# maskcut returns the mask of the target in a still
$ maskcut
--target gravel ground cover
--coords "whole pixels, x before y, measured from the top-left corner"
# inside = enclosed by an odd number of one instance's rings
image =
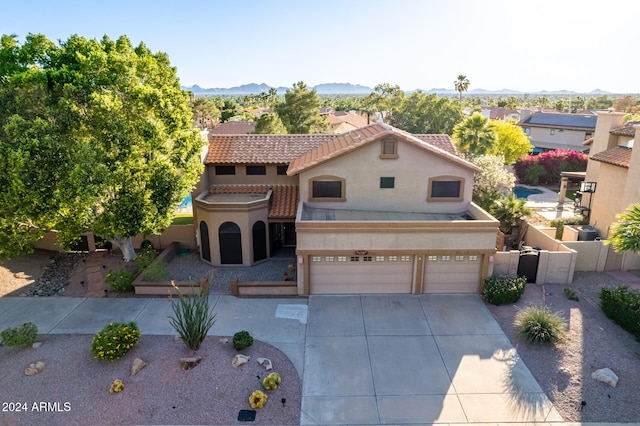
[[[262,379],[269,373],[255,360],[259,357],[269,358],[282,379],[279,389],[267,392],[268,400],[264,408],[256,410],[256,420],[251,424],[272,425],[299,424],[301,401],[302,383],[293,364],[281,351],[259,340],[240,352],[251,357],[249,362],[236,368],[230,363],[237,352],[230,343],[222,344],[217,336],[208,336],[199,350],[194,352],[186,348],[181,341],[172,336],[142,336],[138,344],[116,362],[107,362],[93,359],[89,350],[93,335],[45,335],[38,338],[42,345],[36,348],[0,347],[2,366],[0,370],[0,401],[8,405],[0,413],[0,425],[48,425],[151,424],[155,425],[198,424],[224,425],[247,424],[238,420],[239,410],[251,410],[248,398],[254,390],[262,390]],[[180,357],[202,356],[202,362],[191,370],[181,371]],[[24,375],[24,368],[40,360],[46,366],[41,373],[31,376]],[[130,368],[135,358],[141,358],[148,365],[134,376],[130,376]],[[109,390],[115,378],[122,380],[125,386],[123,392],[110,394]]]
[[[488,305],[489,309],[498,322],[524,362],[565,421],[580,422],[614,422],[640,424],[640,343],[630,334],[605,316],[599,306],[598,293],[603,286],[614,287],[624,284],[605,273],[576,272],[573,284],[569,286],[528,284],[524,296],[516,304],[501,306]],[[528,305],[547,305],[553,312],[558,312],[567,320],[569,327],[567,338],[555,346],[548,345],[544,346],[529,344],[519,337],[512,324],[516,313]],[[592,372],[602,368],[611,368],[620,379],[615,388],[595,380],[591,376]],[[565,286],[571,288],[579,296],[579,301],[569,300],[564,293]]]

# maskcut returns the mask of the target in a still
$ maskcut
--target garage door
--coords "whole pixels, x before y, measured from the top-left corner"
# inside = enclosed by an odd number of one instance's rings
[[[410,293],[411,289],[413,266],[413,256],[402,255],[404,256],[310,256],[310,294],[346,294],[369,293]]]
[[[423,293],[477,293],[480,275],[481,261],[481,256],[475,255],[442,255],[434,256],[430,255],[426,257],[423,284]]]

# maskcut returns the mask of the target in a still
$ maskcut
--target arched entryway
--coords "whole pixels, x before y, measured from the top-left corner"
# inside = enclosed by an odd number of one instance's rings
[[[224,222],[219,228],[218,232],[219,236],[219,240],[221,264],[242,264],[242,254],[241,231],[238,225],[232,222]]]
[[[258,221],[253,225],[252,230],[253,254],[253,261],[255,262],[263,260],[267,258],[267,243],[266,226],[263,221]]]
[[[205,221],[201,221],[199,227],[200,233],[201,253],[202,259],[210,262],[211,260],[210,244],[208,232],[208,227]]]

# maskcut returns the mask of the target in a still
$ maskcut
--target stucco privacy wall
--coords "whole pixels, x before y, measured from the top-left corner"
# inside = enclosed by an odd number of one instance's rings
[[[300,172],[300,200],[307,201],[311,198],[309,180],[318,176],[334,176],[345,179],[344,195],[347,202],[320,202],[312,205],[323,208],[345,208],[361,210],[426,211],[436,213],[463,212],[466,208],[466,203],[456,202],[434,202],[426,203],[429,182],[429,178],[441,176],[455,176],[464,179],[463,192],[463,200],[470,201],[472,196],[474,171],[399,139],[397,150],[398,159],[380,159],[381,141],[374,141],[333,159]],[[380,188],[380,177],[395,177],[395,188]]]

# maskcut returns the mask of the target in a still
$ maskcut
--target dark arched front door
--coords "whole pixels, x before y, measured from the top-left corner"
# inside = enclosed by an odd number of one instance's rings
[[[239,226],[232,222],[226,222],[220,225],[218,232],[219,238],[221,264],[242,264],[242,255],[241,232]]]
[[[200,232],[201,251],[202,259],[211,262],[210,244],[208,232],[208,228],[207,224],[203,221],[201,221],[199,226]]]
[[[267,245],[266,226],[263,221],[258,221],[253,225],[252,229],[253,251],[253,260],[254,262],[262,260],[267,258]]]

